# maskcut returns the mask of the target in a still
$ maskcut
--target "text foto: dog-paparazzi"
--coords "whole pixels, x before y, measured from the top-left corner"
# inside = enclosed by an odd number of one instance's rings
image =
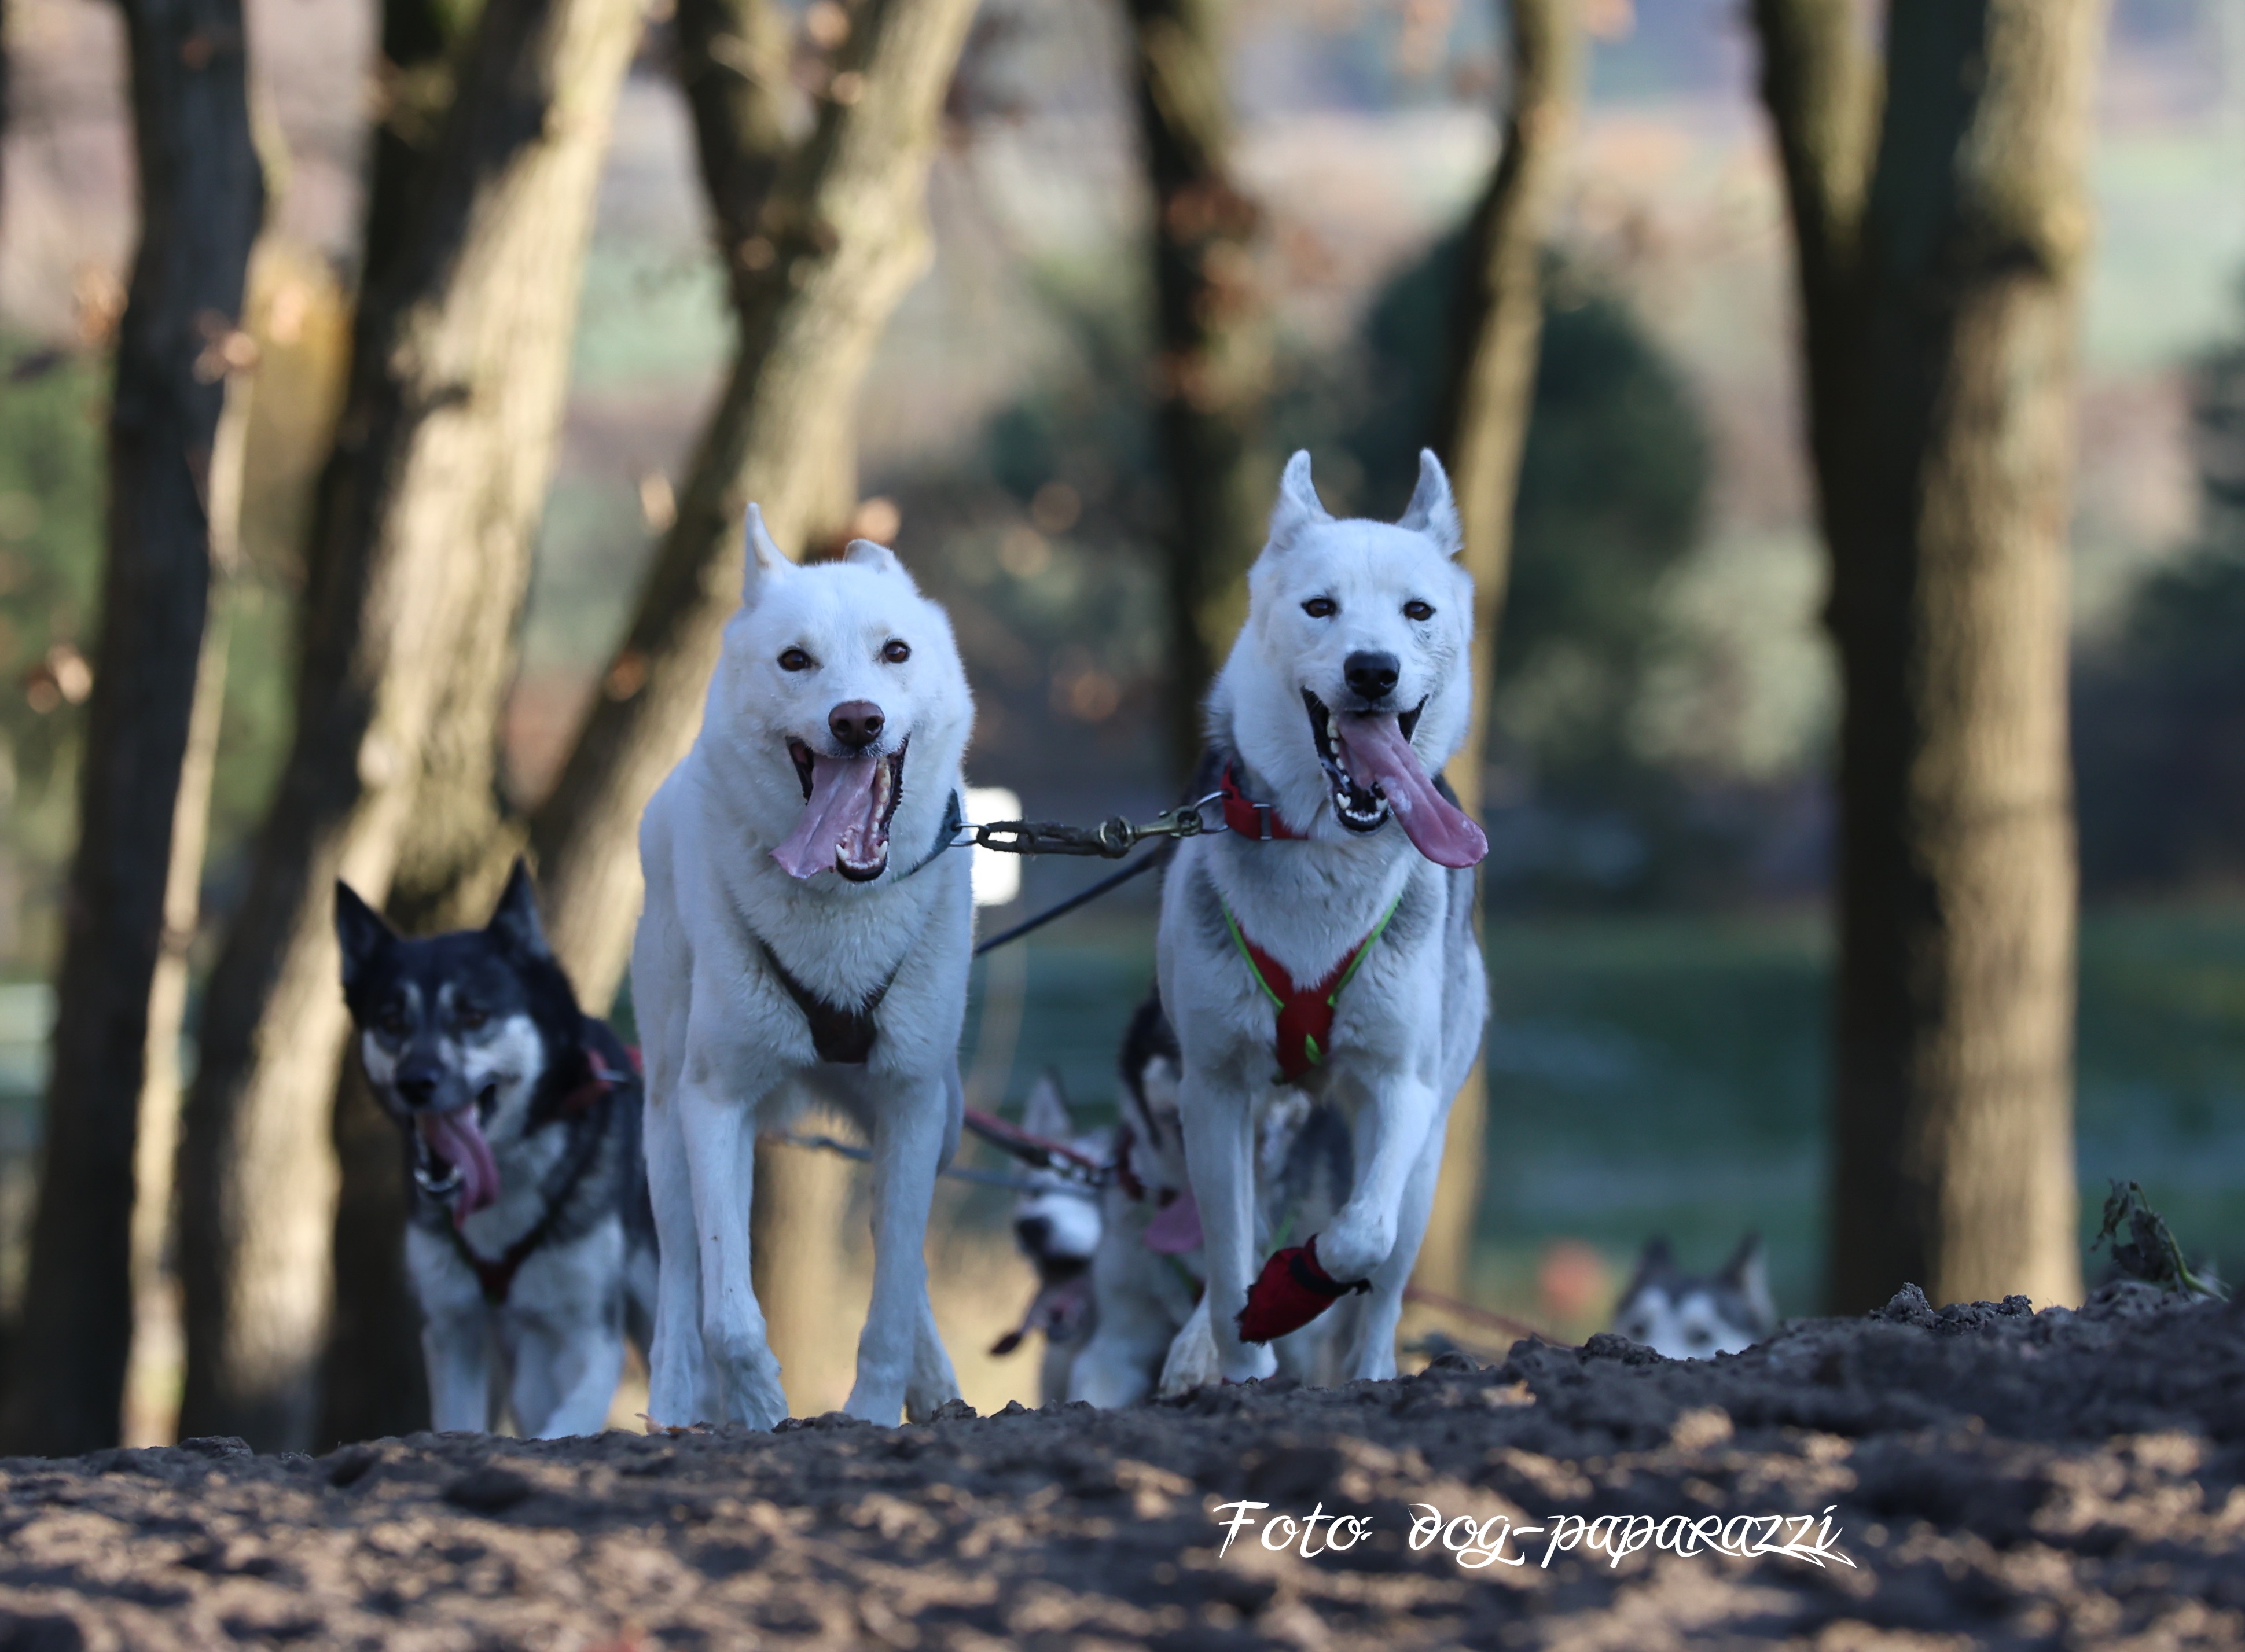
[[[1534,1563],[1547,1569],[1557,1556],[1576,1551],[1604,1556],[1615,1567],[1629,1554],[1646,1550],[1685,1555],[1719,1554],[1740,1560],[1774,1554],[1821,1567],[1829,1561],[1853,1567],[1855,1562],[1836,1546],[1841,1533],[1831,1522],[1835,1504],[1817,1515],[1608,1515],[1591,1518],[1576,1514],[1552,1516],[1537,1525],[1516,1525],[1509,1515],[1446,1517],[1432,1504],[1414,1503],[1407,1542],[1414,1554],[1440,1544],[1465,1569]],[[1326,1514],[1321,1501],[1306,1518],[1282,1514],[1258,1518],[1268,1503],[1236,1500],[1216,1506],[1211,1513],[1226,1530],[1218,1557],[1227,1553],[1244,1529],[1255,1528],[1260,1547],[1275,1554],[1295,1549],[1306,1558],[1346,1553],[1373,1533],[1372,1515]]]

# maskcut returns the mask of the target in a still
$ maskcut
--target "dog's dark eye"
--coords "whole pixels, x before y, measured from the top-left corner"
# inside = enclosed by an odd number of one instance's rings
[[[790,647],[783,652],[778,658],[778,663],[783,670],[791,673],[800,672],[810,667],[813,661],[805,651],[798,647]]]
[[[911,647],[903,640],[892,639],[885,644],[882,653],[883,660],[892,664],[901,664],[911,657]]]
[[[1308,599],[1302,604],[1303,611],[1312,618],[1321,619],[1331,617],[1338,612],[1338,603],[1329,597],[1320,596]]]
[[[401,1006],[392,1005],[380,1011],[376,1021],[376,1030],[385,1037],[394,1039],[404,1036],[409,1030],[408,1020]]]
[[[484,1009],[472,1004],[463,1004],[457,1008],[454,1018],[456,1025],[460,1030],[472,1032],[481,1028],[488,1023],[489,1016]]]
[[[1406,603],[1403,609],[1406,617],[1414,621],[1424,621],[1432,618],[1434,611],[1431,605],[1421,599],[1414,599]]]

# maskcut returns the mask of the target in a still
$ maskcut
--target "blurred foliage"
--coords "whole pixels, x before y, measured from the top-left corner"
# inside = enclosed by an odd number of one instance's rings
[[[1570,816],[1563,866],[1527,865],[1521,885],[1587,888],[1599,899],[1652,894],[1706,843],[1680,779],[1639,750],[1635,713],[1664,643],[1663,582],[1699,538],[1712,463],[1708,437],[1682,378],[1618,295],[1557,258],[1519,498],[1514,575],[1500,653],[1496,741],[1517,808]],[[939,572],[974,681],[983,687],[977,742],[994,758],[976,776],[1021,786],[1100,784],[1125,751],[1148,753],[1163,661],[1156,532],[1163,492],[1143,389],[1146,344],[1142,296],[1128,277],[1108,267],[1047,272],[1040,295],[1066,337],[1061,362],[987,423],[974,459],[935,477],[885,480],[913,530],[935,530],[945,547]],[[1275,447],[1312,450],[1320,491],[1334,511],[1392,517],[1408,496],[1434,420],[1461,235],[1454,233],[1380,291],[1355,338],[1336,352],[1284,345],[1271,423]]]
[[[1021,396],[989,418],[970,453],[937,471],[879,481],[901,505],[907,549],[935,540],[942,554],[927,561],[926,584],[949,608],[978,697],[974,780],[1016,788],[1033,809],[1079,793],[1115,798],[1118,782],[1145,786],[1148,802],[1164,788],[1160,693],[1166,633],[1156,537],[1163,500],[1143,379],[1149,339],[1135,272],[1109,264],[1091,269],[1050,267],[1038,276],[1038,297],[1060,333],[1051,367]]]
[[[1709,436],[1681,371],[1596,271],[1554,254],[1546,260],[1547,309],[1516,511],[1513,557],[1497,658],[1489,800],[1494,850],[1490,882],[1499,898],[1568,903],[1679,895],[1735,858],[1722,833],[1707,829],[1683,775],[1645,751],[1638,710],[1670,636],[1664,605],[1667,581],[1701,538],[1713,463]],[[1288,417],[1307,437],[1322,415],[1352,464],[1334,469],[1336,502],[1370,515],[1392,514],[1409,495],[1419,449],[1432,441],[1449,353],[1448,335],[1463,233],[1456,230],[1391,281],[1370,307],[1355,350],[1326,366],[1324,385],[1306,383]]]
[[[104,547],[107,357],[0,339],[0,966],[7,975],[41,973],[58,938],[54,922],[75,827],[75,761],[93,675]],[[220,594],[229,628],[228,667],[207,877],[220,908],[241,872],[243,847],[261,816],[290,729],[295,600],[302,583],[302,551],[312,490],[326,453],[349,349],[349,310],[330,272],[317,254],[268,237],[253,263],[248,328],[258,342],[245,463],[240,565]]]
[[[104,364],[15,340],[0,340],[0,970],[13,975],[51,944],[55,904],[75,817],[71,796],[96,616],[102,544],[102,484],[107,390]]]
[[[2183,557],[2148,576],[2134,593],[2118,640],[2086,660],[2076,678],[2076,757],[2084,879],[2095,890],[2199,885],[2245,879],[2245,338],[2208,351],[2193,373],[2193,423],[2202,503],[2201,538]]]

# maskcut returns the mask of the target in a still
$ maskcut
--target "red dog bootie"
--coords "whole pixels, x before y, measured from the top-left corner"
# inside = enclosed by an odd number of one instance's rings
[[[1301,1246],[1285,1248],[1272,1255],[1249,1292],[1246,1305],[1238,1316],[1238,1332],[1245,1342],[1262,1344],[1292,1332],[1312,1322],[1344,1295],[1370,1290],[1370,1281],[1336,1282],[1316,1260],[1314,1235]]]

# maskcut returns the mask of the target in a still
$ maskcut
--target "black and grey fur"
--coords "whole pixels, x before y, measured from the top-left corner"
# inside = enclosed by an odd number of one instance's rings
[[[1121,1126],[1117,1161],[1129,1174],[1112,1181],[1104,1192],[1101,1242],[1093,1261],[1092,1330],[1070,1372],[1068,1397],[1107,1407],[1128,1406],[1150,1395],[1170,1397],[1216,1380],[1215,1347],[1204,1308],[1204,1267],[1199,1249],[1168,1256],[1149,1247],[1148,1230],[1176,1199],[1190,1196],[1178,1103],[1181,1056],[1175,1032],[1156,992],[1141,1003],[1126,1031],[1119,1058]],[[1353,1151],[1348,1125],[1334,1107],[1316,1103],[1299,1087],[1272,1086],[1257,1111],[1258,1243],[1296,1242],[1340,1209],[1351,1184]],[[1340,1379],[1342,1357],[1355,1330],[1361,1305],[1352,1298],[1273,1346],[1281,1372],[1308,1385],[1328,1385]]]
[[[1013,1227],[1016,1245],[1037,1272],[1038,1288],[1020,1324],[998,1340],[990,1351],[1000,1357],[1015,1351],[1032,1331],[1045,1340],[1040,1371],[1040,1399],[1067,1399],[1068,1374],[1075,1355],[1091,1336],[1094,1322],[1090,1268],[1099,1244],[1102,1222],[1101,1193],[1083,1181],[1048,1168],[1028,1172],[1035,1190],[1025,1192],[1015,1202]],[[1058,1073],[1048,1070],[1034,1086],[1024,1108],[1021,1127],[1031,1135],[1068,1147],[1095,1162],[1106,1162],[1112,1154],[1113,1131],[1086,1131],[1078,1125]]]
[[[1748,1234],[1720,1271],[1711,1276],[1685,1274],[1675,1263],[1665,1238],[1657,1236],[1645,1242],[1634,1276],[1616,1308],[1613,1331],[1675,1359],[1705,1358],[1741,1351],[1767,1337],[1776,1327],[1776,1316],[1767,1283],[1765,1254],[1759,1235]]]
[[[632,1057],[605,1024],[584,1014],[541,933],[527,871],[519,862],[486,927],[421,938],[401,938],[346,884],[336,885],[344,994],[358,1032],[356,1046],[376,1099],[401,1128],[412,1189],[406,1245],[408,1271],[420,1304],[434,1426],[441,1431],[486,1431],[507,1411],[522,1433],[547,1439],[601,1430],[624,1363],[626,1335],[645,1351],[652,1329],[657,1269],[641,1141],[641,1091]]]

